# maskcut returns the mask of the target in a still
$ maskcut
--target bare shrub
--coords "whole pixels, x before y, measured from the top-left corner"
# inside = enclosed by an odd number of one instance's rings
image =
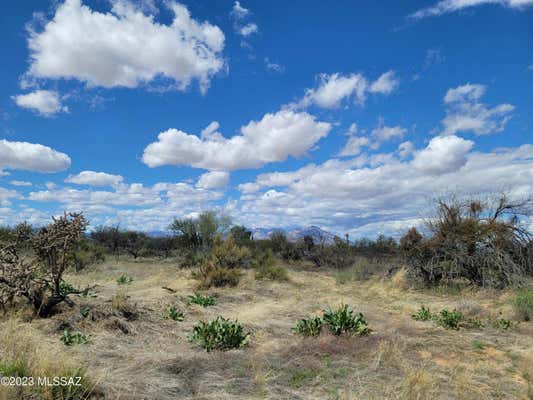
[[[438,201],[437,216],[426,223],[431,236],[424,238],[413,228],[401,239],[401,247],[407,260],[410,277],[428,284],[434,284],[459,279],[464,279],[475,285],[498,288],[521,283],[523,275],[531,270],[533,263],[532,238],[530,234],[519,222],[526,215],[528,202],[512,202],[503,194],[498,200],[485,202],[477,201],[461,202],[455,199]]]
[[[87,226],[87,222],[81,214],[65,214],[58,218],[53,218],[53,223],[34,232],[21,227],[17,231],[15,242],[7,245],[0,249],[0,307],[4,307],[12,303],[19,298],[26,298],[40,317],[48,317],[57,305],[62,302],[72,303],[68,298],[68,294],[61,290],[63,275],[66,270],[75,266],[75,254],[78,245]],[[25,257],[20,255],[19,247],[26,245],[32,246],[33,255]]]
[[[317,267],[330,267],[336,269],[343,269],[351,266],[355,261],[355,253],[351,247],[350,244],[336,236],[334,239],[334,244],[330,245],[315,246],[311,258]]]

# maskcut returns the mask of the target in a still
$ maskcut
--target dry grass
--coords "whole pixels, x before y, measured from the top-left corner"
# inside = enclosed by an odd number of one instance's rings
[[[69,359],[81,360],[106,397],[112,399],[433,399],[529,399],[532,393],[533,343],[533,323],[525,322],[506,332],[491,328],[448,331],[429,322],[414,322],[409,316],[423,304],[433,309],[459,307],[466,311],[491,316],[513,316],[509,300],[513,293],[465,289],[459,292],[412,289],[407,286],[401,271],[390,279],[349,280],[341,284],[337,283],[335,274],[322,271],[289,268],[289,282],[255,281],[252,271],[246,271],[237,287],[212,289],[208,293],[217,297],[217,305],[210,307],[186,306],[187,296],[195,292],[197,283],[187,270],[178,270],[172,263],[112,261],[76,276],[69,276],[67,280],[78,287],[97,283],[97,298],[76,298],[76,308],[67,308],[50,319],[27,322],[4,322],[0,324],[0,337],[15,324],[21,331],[30,332],[35,343],[51,344],[49,357],[57,361],[56,352],[68,352]],[[325,306],[335,306],[342,301],[364,314],[373,332],[365,337],[334,337],[325,332],[317,338],[303,338],[292,334],[291,329],[298,318],[319,313]],[[197,321],[211,319],[219,315],[238,320],[253,334],[249,347],[237,350],[207,353],[185,339]],[[89,344],[66,348],[60,342],[56,328],[67,322],[90,336]],[[164,319],[162,314],[169,303],[185,310],[185,320],[181,322]],[[118,287],[116,277],[123,273],[133,277],[133,282],[125,287]],[[76,318],[82,306],[91,308],[90,316],[84,319]],[[135,311],[137,317],[129,320],[122,310]],[[1,342],[0,348],[16,348],[16,344]],[[161,287],[173,288],[173,293]]]

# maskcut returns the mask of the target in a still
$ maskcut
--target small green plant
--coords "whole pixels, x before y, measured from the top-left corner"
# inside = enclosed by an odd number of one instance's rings
[[[472,347],[476,350],[483,350],[485,348],[485,344],[482,342],[478,340],[473,340],[472,343]]]
[[[415,320],[420,321],[427,321],[435,318],[435,317],[427,307],[421,306],[421,308],[414,314],[412,314],[412,318]]]
[[[224,350],[243,347],[248,343],[250,337],[250,333],[245,333],[243,327],[237,321],[233,322],[222,317],[217,317],[216,319],[208,322],[200,321],[193,329],[193,333],[188,338],[190,342],[195,342],[208,351],[215,350]]]
[[[510,329],[512,326],[512,321],[502,318],[500,318],[493,321],[493,327],[497,329],[504,330]]]
[[[117,280],[118,285],[122,285],[129,284],[133,281],[133,278],[124,274],[122,274]]]
[[[63,281],[60,284],[60,293],[63,293],[61,294],[66,295],[77,292],[77,290],[74,286],[67,282]]]
[[[25,362],[21,360],[14,360],[12,361],[0,361],[0,376],[11,377],[19,377],[32,376]]]
[[[195,294],[189,296],[188,299],[187,305],[196,304],[200,305],[204,307],[212,306],[216,304],[216,300],[214,297],[207,295],[203,296],[205,295],[195,293]]]
[[[523,289],[518,292],[512,303],[513,307],[517,318],[522,321],[529,321],[533,320],[533,285]]]
[[[183,321],[185,316],[184,312],[180,310],[176,307],[173,305],[169,305],[166,310],[166,313],[165,318],[170,319],[176,321]]]
[[[350,332],[359,335],[364,335],[370,332],[366,321],[361,313],[356,314],[350,309],[348,305],[341,305],[337,310],[327,309],[323,311],[323,322],[328,325],[329,330],[335,335],[339,335],[345,332]]]
[[[80,308],[80,315],[84,318],[86,318],[89,314],[91,310],[92,309],[88,306],[84,306]]]
[[[456,310],[450,311],[446,309],[442,309],[436,319],[437,324],[447,329],[453,329],[458,330],[460,326],[460,323],[462,319],[462,313]]]
[[[484,326],[484,324],[480,319],[476,318],[472,318],[468,320],[468,324],[474,327],[475,328],[483,328]]]
[[[78,332],[71,333],[67,328],[63,333],[60,339],[65,345],[69,346],[79,344],[84,344],[88,342],[88,340],[87,336],[82,333],[78,331]]]
[[[316,316],[316,317],[305,318],[298,320],[294,328],[293,327],[293,332],[306,336],[317,336],[320,334],[323,322],[321,317]]]

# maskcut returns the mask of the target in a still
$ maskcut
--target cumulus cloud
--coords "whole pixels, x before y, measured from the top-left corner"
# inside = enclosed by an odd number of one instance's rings
[[[393,91],[399,86],[399,82],[395,76],[395,72],[391,70],[383,74],[375,81],[370,85],[369,90],[372,93],[390,94]]]
[[[447,107],[446,116],[442,121],[444,126],[442,134],[447,135],[453,135],[459,132],[471,132],[477,135],[484,135],[503,131],[511,116],[515,106],[510,104],[504,103],[491,108],[479,101],[484,94],[487,88],[483,85],[470,83],[455,88],[449,89],[444,97],[444,101]]]
[[[483,196],[497,193],[506,188],[511,188],[510,196],[527,197],[533,189],[533,145],[525,145],[514,148],[506,148],[484,153],[471,151],[465,154],[465,150],[471,147],[471,142],[459,138],[443,137],[435,140],[417,153],[417,161],[403,161],[394,157],[389,157],[374,167],[372,157],[342,161],[330,160],[320,165],[309,165],[297,170],[259,175],[255,182],[238,186],[243,192],[235,213],[242,223],[268,227],[315,224],[341,233],[348,232],[351,236],[374,235],[380,231],[396,235],[429,214],[430,199],[453,190],[465,196]],[[428,159],[429,153],[440,159],[439,163]],[[242,189],[255,189],[248,192]],[[441,151],[446,155],[439,155]]]
[[[398,147],[398,153],[401,158],[406,158],[410,156],[413,152],[414,151],[414,147],[413,143],[409,141],[406,141],[401,143]]]
[[[233,6],[232,9],[231,14],[234,18],[238,19],[242,19],[246,17],[250,14],[250,10],[242,6],[239,1],[235,1]]]
[[[395,139],[400,139],[407,133],[407,129],[400,126],[387,126],[384,124],[384,120],[380,117],[377,127],[372,130],[372,135],[376,141],[380,143],[383,142]]]
[[[246,37],[251,35],[257,33],[259,29],[258,28],[257,24],[253,23],[249,23],[243,26],[238,29],[238,33],[242,36]]]
[[[76,79],[85,83],[89,86],[134,88],[159,78],[167,78],[174,88],[185,90],[193,80],[198,80],[202,92],[206,91],[213,76],[224,68],[224,61],[221,55],[225,40],[224,35],[218,27],[207,22],[199,22],[192,18],[187,8],[173,0],[166,3],[174,16],[171,25],[156,23],[154,16],[144,14],[143,10],[126,0],[114,0],[112,10],[106,13],[93,10],[78,0],[66,0],[58,6],[52,19],[46,23],[42,31],[29,30],[30,66],[26,77],[28,81],[41,78],[58,79]]]
[[[351,99],[358,104],[362,104],[365,102],[367,93],[372,93],[389,94],[398,86],[398,82],[394,76],[394,71],[388,71],[382,75],[375,81],[370,83],[362,74],[354,74],[344,75],[339,73],[318,75],[318,87],[306,90],[304,96],[300,101],[289,105],[289,107],[296,108],[303,108],[315,105],[319,107],[331,109],[338,108],[346,101]]]
[[[197,182],[196,187],[200,188],[209,189],[215,189],[225,187],[229,183],[230,177],[230,173],[223,171],[211,171],[201,175]]]
[[[35,111],[44,116],[50,116],[62,112],[69,112],[68,107],[61,104],[61,100],[58,93],[56,91],[42,90],[36,90],[26,94],[12,96],[12,98],[19,107],[26,108]]]
[[[353,123],[352,122],[347,133],[349,137],[345,145],[339,154],[342,157],[358,155],[362,150],[363,147],[370,145],[370,140],[366,137],[360,136],[356,136],[358,129],[357,124]]]
[[[200,137],[175,129],[170,129],[159,134],[157,141],[148,145],[145,149],[141,160],[150,167],[156,167],[166,165],[183,165],[212,170],[220,170],[227,171],[248,168],[257,168],[267,163],[283,161],[289,157],[301,157],[332,129],[329,123],[316,121],[315,117],[305,112],[297,112],[289,110],[282,110],[275,113],[265,114],[261,120],[251,122],[241,128],[241,134],[230,138],[226,138],[209,130],[210,134]]]
[[[9,185],[22,187],[27,186],[32,186],[32,183],[27,181],[13,180],[8,183],[11,184]]]
[[[45,173],[53,173],[65,170],[70,167],[71,161],[69,156],[44,145],[25,142],[10,141],[4,140],[0,140],[0,171],[4,169],[9,169],[24,170]]]
[[[529,6],[533,5],[533,0],[442,0],[429,7],[421,9],[408,16],[414,19],[420,19],[433,16],[439,16],[444,14],[451,13],[478,6],[490,4],[498,5],[509,8],[518,9],[523,9]]]
[[[103,172],[87,171],[83,171],[76,175],[71,175],[64,180],[68,183],[73,183],[82,185],[97,186],[116,186],[123,182],[123,177],[119,175],[114,175]]]
[[[465,165],[467,161],[467,155],[474,145],[473,141],[468,140],[455,136],[439,136],[433,138],[425,149],[417,153],[412,161],[412,165],[420,171],[431,174],[441,174],[456,171]]]
[[[27,197],[28,201],[37,203],[44,202],[50,202],[59,204],[58,210],[77,211],[83,211],[91,222],[92,227],[103,224],[119,224],[126,229],[146,230],[167,230],[168,222],[177,217],[187,217],[202,209],[214,209],[217,201],[221,199],[222,193],[218,191],[195,187],[187,182],[172,183],[163,182],[148,186],[138,183],[127,184],[123,182],[109,190],[97,190],[90,188],[81,190],[68,187],[50,187],[49,189],[30,192]]]

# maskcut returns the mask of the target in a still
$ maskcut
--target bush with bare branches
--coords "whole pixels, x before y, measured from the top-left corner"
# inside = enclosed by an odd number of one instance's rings
[[[75,266],[75,254],[78,245],[88,224],[86,220],[81,214],[66,214],[54,219],[52,223],[36,231],[26,229],[26,224],[17,227],[14,241],[0,248],[0,308],[4,308],[20,298],[25,298],[33,307],[37,315],[44,318],[51,314],[56,305],[62,302],[71,303],[67,294],[61,288],[64,272],[68,269]],[[27,246],[31,247],[32,251],[30,255],[21,255],[20,249]]]
[[[425,283],[431,284],[454,279],[465,279],[474,285],[499,288],[520,283],[527,272],[531,273],[533,264],[533,238],[521,222],[528,216],[528,201],[512,202],[504,194],[495,200],[462,202],[455,199],[438,201],[437,215],[426,223],[430,236],[423,238],[415,229],[411,229],[401,240],[401,248],[406,256],[410,276]]]

